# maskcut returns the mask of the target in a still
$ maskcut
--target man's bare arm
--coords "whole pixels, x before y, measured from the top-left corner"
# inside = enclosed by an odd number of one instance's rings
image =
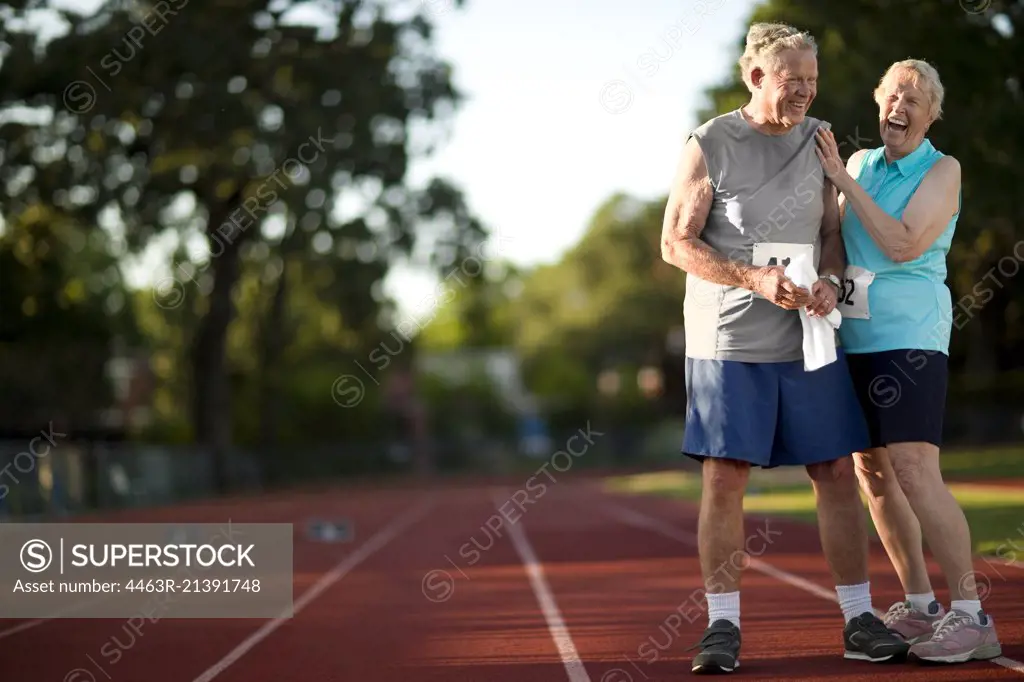
[[[662,257],[667,262],[706,281],[719,284],[754,289],[754,275],[758,272],[758,268],[731,260],[700,239],[712,205],[713,189],[702,153],[696,139],[690,138],[684,147],[675,179],[670,190],[663,223],[661,246]]]

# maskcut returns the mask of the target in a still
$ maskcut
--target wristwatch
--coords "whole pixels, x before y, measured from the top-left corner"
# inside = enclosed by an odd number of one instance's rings
[[[836,287],[837,293],[841,288],[841,283],[838,277],[833,274],[819,276],[819,279],[824,279],[832,283]]]

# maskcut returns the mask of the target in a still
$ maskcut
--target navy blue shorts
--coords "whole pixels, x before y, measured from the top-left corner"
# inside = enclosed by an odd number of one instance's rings
[[[699,461],[708,457],[740,460],[765,468],[781,466],[804,466],[845,457],[870,445],[867,427],[842,350],[837,348],[837,361],[815,371],[805,371],[803,361],[775,363],[753,363],[686,358],[687,415],[682,453]]]
[[[855,389],[867,421],[872,447],[884,447],[890,443],[911,442],[926,442],[941,447],[948,379],[948,356],[941,352],[910,349],[848,355],[848,364]]]

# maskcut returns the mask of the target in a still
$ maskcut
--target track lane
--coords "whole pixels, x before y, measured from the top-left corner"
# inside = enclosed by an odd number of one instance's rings
[[[591,679],[595,682],[638,682],[681,679],[690,676],[690,661],[694,652],[685,650],[699,641],[706,625],[700,568],[696,553],[675,539],[632,526],[616,518],[607,498],[567,485],[556,492],[525,519],[525,525]],[[738,672],[745,679],[803,679],[811,675],[815,666],[829,668],[841,661],[842,619],[838,607],[769,576],[749,572],[744,576],[742,625],[754,642],[745,643]],[[766,628],[800,644],[800,662],[792,662],[792,649],[769,650],[756,645]],[[776,527],[750,527],[748,545],[753,554],[762,553],[776,538]],[[800,618],[778,617],[799,607]],[[722,570],[739,573],[739,562]],[[877,669],[851,668],[877,675]]]
[[[216,682],[253,682],[259,680],[315,679],[319,682],[370,680],[377,682],[406,681],[514,682],[568,679],[561,659],[530,586],[527,574],[487,489],[444,490],[430,515],[368,560],[216,678]]]
[[[766,675],[752,679],[868,679],[882,675],[898,675],[901,680],[924,680],[928,677],[943,680],[1022,679],[1023,670],[1009,668],[1024,658],[1024,578],[1005,566],[999,579],[993,579],[993,566],[980,558],[974,563],[981,584],[988,584],[983,604],[994,616],[1003,646],[1003,665],[987,661],[976,661],[960,665],[940,666],[905,663],[897,666],[870,664],[842,659],[841,635],[823,639],[820,630],[833,631],[836,611],[834,585],[821,551],[817,527],[769,516],[749,514],[745,525],[748,535],[757,533],[760,525],[768,522],[777,534],[758,560],[768,565],[767,571],[796,582],[809,582],[793,600],[772,608],[773,600],[786,583],[781,580],[751,583],[752,570],[744,573],[741,602],[741,622],[745,628],[746,675]],[[647,527],[632,525],[637,530],[663,536],[661,525],[676,529],[674,539],[688,555],[696,556],[695,536],[698,507],[692,503],[645,496],[618,495],[598,491],[594,486],[587,486],[591,496],[584,503],[606,508],[621,507],[648,519]],[[884,611],[891,602],[902,599],[902,589],[880,542],[872,540],[869,566],[874,608]],[[938,598],[948,603],[948,593],[936,563],[929,561],[929,569]],[[706,624],[706,617],[687,625],[695,643]],[[808,642],[815,648],[823,646],[831,655],[823,656],[808,650]],[[788,653],[795,648],[800,660],[792,660]],[[821,621],[823,607],[830,618]]]
[[[0,622],[0,651],[5,679],[32,681],[260,682],[299,679],[319,680],[545,682],[571,680],[564,643],[559,649],[551,633],[568,638],[579,659],[577,682],[640,682],[684,679],[694,652],[684,650],[697,642],[707,621],[699,591],[702,580],[694,546],[697,507],[677,500],[610,495],[585,482],[566,480],[550,486],[545,496],[519,511],[516,526],[532,551],[524,554],[512,539],[516,532],[495,508],[518,492],[514,482],[497,490],[467,486],[434,490],[436,506],[315,596],[295,618],[284,622],[205,681],[202,677],[267,623],[260,620],[165,620],[146,625],[135,639],[123,620],[52,620],[3,637],[3,630],[19,622]],[[899,679],[923,680],[925,673],[943,680],[1022,679],[1020,674],[985,661],[955,666],[882,666],[842,660],[838,605],[814,526],[750,515],[747,519],[751,553],[778,573],[749,571],[744,576],[742,611],[745,639],[739,673],[743,679],[862,680],[897,674]],[[292,521],[300,525],[307,516],[348,516],[355,519],[356,540],[347,546],[306,543],[296,526],[294,591],[296,600],[380,530],[424,499],[424,491],[382,489],[240,499],[233,502],[121,513],[119,521],[209,522]],[[989,580],[985,606],[995,614],[1006,656],[1024,661],[1024,571],[980,560],[975,568]],[[901,589],[878,542],[872,548],[871,577],[876,610],[901,597]],[[533,554],[561,621],[546,616],[536,579],[526,565]],[[117,636],[121,657],[114,665],[100,650]],[[946,599],[938,568],[930,564],[938,597]],[[92,676],[67,676],[77,668]]]
[[[155,622],[141,620],[130,624],[127,619],[53,619],[19,631],[1,640],[6,680],[79,682],[128,681],[178,682],[194,679],[264,624],[264,619],[159,619],[159,613],[154,614]],[[198,522],[211,523],[288,522],[295,523],[293,595],[295,599],[347,555],[354,552],[376,532],[417,502],[417,496],[389,494],[368,498],[342,497],[328,493],[278,498],[267,503],[246,499],[232,505],[217,504],[139,511],[138,516],[118,515],[118,521],[184,523]],[[305,519],[316,516],[346,517],[354,521],[355,537],[350,544],[325,544],[308,541],[302,533]],[[3,630],[20,625],[5,623]]]

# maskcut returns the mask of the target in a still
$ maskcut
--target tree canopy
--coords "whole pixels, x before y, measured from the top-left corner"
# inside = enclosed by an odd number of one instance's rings
[[[980,390],[979,398],[992,395],[992,382],[1002,370],[1019,369],[1024,329],[1021,320],[1024,278],[1017,276],[1024,254],[1020,239],[1024,217],[1014,189],[1024,186],[1024,167],[1013,161],[1024,154],[1024,99],[1020,90],[1024,71],[1024,2],[909,1],[896,6],[884,0],[859,0],[838,4],[801,0],[772,0],[756,5],[748,20],[786,22],[813,33],[819,47],[819,88],[810,114],[831,123],[844,155],[881,145],[873,90],[891,63],[908,58],[921,58],[936,66],[945,87],[944,115],[928,133],[936,148],[959,159],[963,170],[963,205],[948,265],[956,312],[952,343],[954,388]],[[635,384],[637,367],[664,367],[665,395],[678,406],[683,380],[678,348],[672,348],[682,322],[683,274],[661,260],[659,246],[666,196],[647,201],[617,194],[598,207],[582,239],[556,263],[517,273],[517,294],[497,308],[502,318],[517,321],[508,327],[510,342],[523,356],[531,388],[554,405],[574,404],[580,415],[597,408],[599,373],[607,368],[622,367],[623,386]],[[695,110],[694,126],[745,104],[750,98],[736,66],[724,81],[706,90],[706,102]],[[734,65],[744,49],[746,29],[737,36],[729,58]]]
[[[295,0],[167,0],[149,5],[112,0],[83,15],[54,0],[12,2],[0,9],[0,371],[2,423],[31,430],[53,418],[86,425],[99,407],[111,404],[110,358],[121,353],[144,355],[153,374],[153,419],[136,435],[169,442],[194,442],[216,454],[221,467],[233,445],[273,451],[275,445],[371,441],[389,428],[378,413],[384,390],[343,409],[331,398],[335,378],[384,354],[399,359],[381,373],[407,367],[414,352],[483,348],[514,351],[522,362],[524,379],[554,423],[573,428],[594,415],[628,429],[678,407],[683,385],[680,337],[685,274],[662,261],[659,242],[666,197],[611,196],[595,209],[581,240],[555,263],[528,268],[488,261],[479,273],[455,280],[449,276],[474,258],[489,235],[454,182],[437,177],[417,187],[408,182],[410,164],[442,145],[463,99],[434,44],[433,3],[352,0],[306,3]],[[1024,185],[1024,92],[1024,0],[853,1],[833,4],[804,0],[769,0],[754,7],[749,21],[783,21],[812,32],[819,45],[819,91],[810,113],[831,123],[844,153],[881,144],[872,91],[889,64],[916,57],[936,65],[945,87],[944,115],[928,133],[936,148],[957,158],[963,169],[963,208],[947,265],[960,321],[952,336],[952,387],[990,398],[1019,366],[1024,341],[1020,187]],[[434,271],[442,283],[423,297],[441,305],[413,320],[399,316],[382,283],[397,265],[408,263]],[[748,94],[735,68],[695,109],[694,126],[746,103]],[[726,58],[735,63],[744,48],[744,28]],[[662,370],[661,386],[650,380],[652,367]],[[483,404],[475,392],[458,405]],[[433,387],[443,408],[451,395]]]
[[[321,331],[318,345],[356,353],[380,334],[390,310],[379,285],[393,263],[426,253],[425,265],[443,271],[480,245],[487,231],[466,209],[459,189],[441,178],[415,189],[405,182],[410,161],[438,145],[461,96],[450,81],[450,67],[433,51],[429,6],[342,0],[317,4],[318,21],[300,23],[291,18],[305,3],[294,0],[211,1],[199,4],[179,0],[147,6],[107,1],[93,15],[78,14],[55,2],[18,3],[2,12],[3,89],[0,95],[0,180],[4,195],[5,239],[16,245],[11,251],[24,264],[25,242],[55,223],[115,243],[119,257],[150,255],[160,245],[176,246],[175,264],[158,285],[154,300],[183,354],[176,358],[191,379],[186,391],[192,438],[220,453],[233,442],[233,397],[240,376],[258,383],[263,400],[280,387],[280,371],[301,320],[315,309]],[[5,281],[5,324],[26,330],[15,318],[32,317],[37,311],[25,302],[55,286],[23,278]],[[55,36],[36,30],[42,17],[62,28]]]

